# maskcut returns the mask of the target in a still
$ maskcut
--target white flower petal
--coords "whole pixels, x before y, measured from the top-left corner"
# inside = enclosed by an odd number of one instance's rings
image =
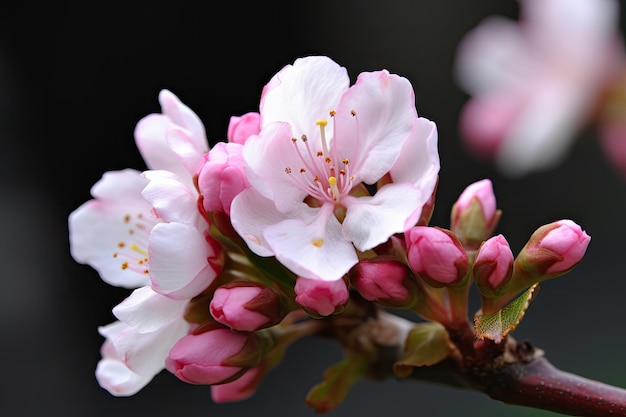
[[[201,154],[209,151],[209,146],[206,137],[204,126],[199,117],[187,106],[180,101],[178,97],[168,90],[165,89],[160,91],[158,99],[162,109],[162,113],[168,117],[174,124],[181,127],[187,131],[190,142],[197,151]]]
[[[427,119],[421,117],[413,121],[413,129],[410,136],[405,143],[399,157],[390,171],[391,176],[394,183],[399,183],[406,182],[411,184],[422,191],[423,197],[427,199],[419,204],[423,205],[431,195],[436,185],[440,166],[440,161],[438,151],[438,133],[435,123]]]
[[[430,195],[424,197],[419,190],[407,183],[392,183],[384,186],[372,197],[350,198],[346,217],[343,223],[343,236],[350,241],[361,251],[365,251],[385,242],[393,234],[403,232],[414,225],[420,216],[423,203]]]
[[[202,219],[197,206],[198,193],[195,189],[191,189],[176,175],[168,171],[145,171],[143,174],[149,181],[142,193],[144,197],[153,207],[160,218],[167,222],[178,222],[192,225],[199,226],[205,223]]]
[[[565,157],[576,132],[583,122],[581,115],[585,113],[591,103],[587,98],[585,89],[576,90],[567,84],[552,80],[536,91],[532,98],[532,102],[521,112],[498,150],[497,161],[499,168],[509,176],[521,176],[535,170],[543,170],[552,168],[561,162]]]
[[[298,156],[297,146],[302,144],[293,144],[291,130],[289,125],[285,123],[271,123],[259,135],[248,139],[243,149],[243,156],[246,163],[246,170],[250,183],[262,194],[273,201],[279,211],[286,212],[291,210],[303,201],[307,194],[305,190],[297,185],[293,177],[300,175],[299,170],[304,164]],[[292,170],[291,174],[287,173],[288,169]]]
[[[92,189],[92,195],[98,198],[86,202],[71,213],[68,221],[71,256],[78,262],[89,265],[95,269],[104,281],[111,285],[127,288],[136,288],[150,283],[148,275],[132,268],[122,269],[123,259],[115,258],[114,254],[119,251],[121,241],[129,246],[141,237],[142,230],[138,229],[135,221],[142,221],[137,216],[142,216],[144,220],[153,221],[149,204],[141,195],[141,191],[147,182],[136,170],[124,170],[105,173]],[[131,230],[138,233],[132,235]]]
[[[152,287],[156,292],[177,299],[188,299],[197,295],[207,287],[215,277],[215,272],[207,261],[215,256],[213,247],[209,245],[203,233],[192,226],[180,223],[162,223],[154,227],[150,236],[149,254],[150,264],[150,274],[152,281]]]
[[[414,105],[414,94],[411,84],[407,79],[385,71],[361,73],[356,82],[343,96],[336,110],[335,121],[335,130],[332,147],[337,149],[337,156],[342,159],[346,155],[350,160],[351,174],[358,180],[371,185],[388,172],[399,155],[403,144],[408,138],[412,128],[412,124],[417,115]],[[351,115],[352,110],[356,111],[356,116]]]
[[[287,215],[278,211],[272,201],[266,198],[253,188],[249,188],[237,195],[234,199],[231,205],[231,222],[236,232],[244,239],[251,251],[260,256],[273,256],[274,253],[265,239],[263,235],[265,228],[287,219]]]
[[[265,228],[264,236],[274,252],[277,259],[298,276],[329,281],[340,279],[358,260],[354,247],[342,236],[341,225],[332,213],[332,205],[325,205],[321,208],[314,209],[303,204],[301,209],[296,212],[292,213],[293,218]]]
[[[189,324],[181,317],[164,325],[154,332],[144,333],[140,333],[130,327],[127,328],[114,339],[112,341],[118,355],[128,367],[132,371],[141,375],[153,375],[161,371],[165,365],[165,360],[170,350],[175,343],[188,333]]]
[[[117,397],[122,397],[131,396],[137,393],[149,383],[160,370],[156,373],[145,375],[140,375],[130,370],[121,360],[113,358],[103,358],[97,363],[95,374],[97,380],[100,386],[105,389],[111,394]]]
[[[350,80],[346,69],[342,67],[327,57],[321,56],[310,56],[295,60],[293,64],[285,66],[270,81],[264,89],[260,104],[261,122],[262,128],[273,122],[289,122],[292,126],[294,133],[298,138],[301,134],[314,135],[319,131],[314,122],[321,118],[328,118],[329,113],[338,103],[343,92],[348,89]]]
[[[113,314],[121,321],[129,325],[139,333],[143,333],[154,332],[173,320],[183,316],[188,300],[175,300],[155,292],[149,285],[135,290],[134,290],[129,297],[113,308]]]

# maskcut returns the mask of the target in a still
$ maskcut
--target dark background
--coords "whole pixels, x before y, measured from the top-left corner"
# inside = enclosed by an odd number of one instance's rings
[[[49,415],[80,416],[182,415],[227,416],[314,416],[303,400],[309,388],[319,381],[324,370],[342,356],[337,346],[328,341],[307,339],[297,342],[252,398],[236,404],[212,404],[208,387],[187,385],[164,371],[134,397],[114,398],[96,384],[94,373],[102,340],[95,329],[114,320],[109,310],[129,293],[103,283],[93,269],[73,262],[68,252],[67,215],[90,197],[89,190],[105,171],[129,167],[145,169],[131,135],[137,120],[160,109],[156,98],[161,88],[170,89],[202,118],[210,141],[224,140],[229,117],[257,110],[262,87],[276,71],[299,56],[324,53],[347,68],[353,78],[360,72],[385,68],[408,78],[414,84],[418,112],[438,124],[441,165],[439,191],[432,224],[447,228],[450,208],[463,188],[478,179],[491,178],[503,216],[497,232],[505,235],[516,253],[537,226],[562,218],[572,218],[593,237],[585,259],[572,273],[544,285],[513,337],[530,341],[544,349],[552,363],[574,373],[626,387],[626,363],[624,251],[626,247],[626,181],[609,166],[592,131],[580,132],[566,161],[556,169],[518,179],[501,177],[488,162],[476,159],[464,149],[457,132],[457,114],[467,97],[455,84],[451,70],[456,47],[463,34],[489,14],[517,16],[516,0],[399,0],[348,2],[322,0],[314,2],[218,2],[208,6],[179,2],[135,2],[116,7],[111,3],[13,2],[0,7],[0,256],[0,275],[0,415],[7,417]],[[328,416],[497,416],[554,415],[495,402],[482,394],[418,382],[357,382],[345,402]]]

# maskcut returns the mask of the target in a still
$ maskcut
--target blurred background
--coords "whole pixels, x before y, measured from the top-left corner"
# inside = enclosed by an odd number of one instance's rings
[[[89,188],[108,170],[145,167],[134,144],[133,129],[139,118],[160,110],[156,95],[167,87],[200,116],[211,142],[225,140],[229,117],[257,110],[261,89],[275,72],[301,55],[325,54],[347,68],[353,80],[359,72],[382,69],[407,77],[414,84],[418,113],[438,123],[441,169],[433,225],[448,227],[450,208],[462,190],[476,180],[491,177],[503,217],[497,231],[505,235],[516,253],[539,225],[567,217],[580,224],[593,239],[582,263],[565,277],[546,282],[513,336],[542,348],[554,366],[588,377],[626,388],[625,278],[626,182],[606,161],[592,132],[580,132],[565,162],[556,169],[516,179],[503,177],[487,162],[470,156],[458,136],[457,117],[468,96],[455,84],[452,69],[456,47],[464,34],[489,14],[517,17],[518,7],[516,0],[400,0],[345,2],[320,0],[315,2],[220,2],[210,6],[181,2],[130,2],[122,6],[84,2],[6,2],[0,9],[0,258],[2,264],[0,300],[0,361],[0,415],[7,417],[49,415],[80,416],[182,415],[227,416],[315,416],[303,401],[309,389],[321,380],[323,371],[342,357],[338,347],[327,340],[305,339],[296,343],[251,399],[234,404],[213,404],[208,387],[187,385],[164,371],[134,397],[116,399],[98,386],[94,374],[102,339],[96,328],[114,320],[110,310],[130,292],[106,285],[92,268],[75,263],[69,255],[67,215],[90,197]],[[499,403],[479,393],[416,381],[357,382],[346,400],[328,416],[547,416],[556,414]]]

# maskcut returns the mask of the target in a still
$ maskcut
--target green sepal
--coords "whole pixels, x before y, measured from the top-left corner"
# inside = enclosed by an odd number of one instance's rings
[[[366,354],[350,354],[342,361],[333,365],[324,372],[324,381],[311,388],[306,397],[306,404],[314,409],[317,413],[324,413],[332,410],[342,403],[346,396],[351,386],[359,380],[364,377],[370,364],[370,357]]]
[[[416,324],[407,336],[403,355],[393,366],[393,371],[396,376],[400,378],[405,378],[411,375],[414,367],[430,366],[442,361],[450,355],[451,351],[451,344],[448,333],[444,326],[436,322],[426,322]]]
[[[477,314],[474,318],[476,336],[480,339],[490,339],[499,344],[510,332],[514,330],[521,321],[531,301],[535,295],[539,284],[535,283],[527,290],[500,310],[492,314]]]

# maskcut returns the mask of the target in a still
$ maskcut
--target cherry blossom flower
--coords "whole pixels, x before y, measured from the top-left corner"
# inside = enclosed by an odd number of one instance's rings
[[[112,285],[136,289],[128,298],[112,310],[120,321],[99,329],[106,340],[102,349],[103,357],[95,372],[102,386],[115,395],[131,395],[152,379],[165,365],[165,359],[171,346],[188,332],[188,325],[183,317],[185,304],[209,285],[221,269],[221,248],[209,235],[209,226],[198,210],[198,193],[193,184],[193,177],[208,147],[202,124],[196,115],[170,92],[163,90],[159,97],[164,114],[149,114],[139,122],[135,130],[136,143],[149,169],[142,173],[132,169],[108,172],[91,188],[92,198],[69,215],[70,245],[72,255],[77,262],[88,264],[98,271],[103,280]]]
[[[524,175],[533,171],[552,168],[564,158],[577,132],[590,122],[595,108],[603,93],[616,78],[624,62],[623,42],[617,28],[619,20],[618,3],[612,0],[521,0],[519,24],[502,17],[489,17],[464,37],[458,47],[455,70],[459,84],[472,96],[461,113],[460,128],[469,148],[479,154],[494,159],[503,172],[512,176]]]
[[[439,167],[435,124],[418,116],[414,104],[414,92],[408,80],[385,70],[360,74],[352,87],[346,70],[327,57],[313,56],[299,59],[279,71],[264,88],[260,104],[261,132],[246,141],[243,151],[248,179],[252,186],[236,196],[231,205],[231,219],[234,227],[256,255],[273,256],[299,276],[325,280],[339,280],[358,260],[357,251],[365,251],[385,242],[391,235],[405,231],[418,221],[422,206],[429,200],[435,185]],[[369,194],[363,184],[374,185],[389,173],[393,179],[378,188],[374,195]],[[416,150],[413,166],[399,158],[405,146],[411,151]]]
[[[180,299],[191,298],[206,288],[219,270],[219,247],[208,235],[208,225],[197,208],[198,193],[193,184],[193,177],[208,147],[203,126],[198,117],[167,90],[162,90],[159,97],[164,114],[151,114],[140,120],[135,130],[136,143],[150,170],[143,173],[133,170],[105,173],[102,179],[92,189],[93,199],[85,203],[69,216],[71,250],[76,261],[93,265],[107,283],[128,288],[135,288],[151,283],[155,291]]]

